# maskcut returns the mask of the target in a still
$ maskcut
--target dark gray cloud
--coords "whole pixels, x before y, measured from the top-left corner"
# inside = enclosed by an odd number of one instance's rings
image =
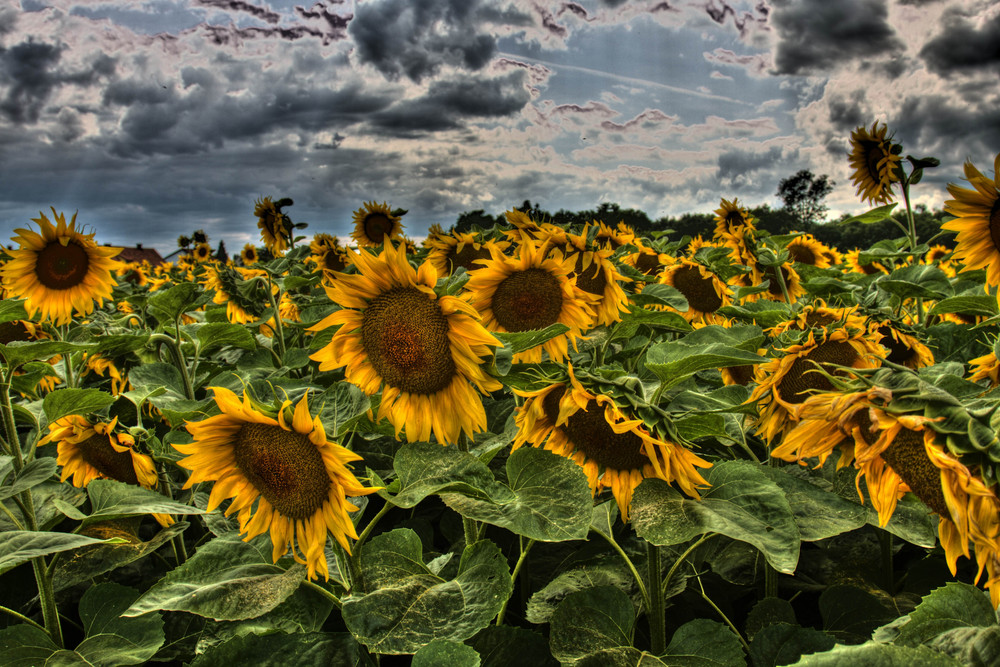
[[[977,104],[959,103],[953,95],[928,94],[910,97],[903,102],[894,122],[890,124],[895,130],[906,151],[915,154],[931,154],[957,165],[972,155],[994,156],[1000,143],[1000,95],[994,92],[991,96],[982,98]],[[970,128],[976,128],[976,132],[970,132]]]
[[[826,0],[775,0],[771,22],[777,32],[778,40],[774,55],[775,71],[780,74],[801,74],[827,71],[850,60],[867,60],[878,56],[895,54],[903,49],[903,44],[887,20],[888,15],[886,0],[841,0],[837,2]]]
[[[942,16],[942,30],[921,49],[920,56],[932,71],[945,76],[953,70],[967,70],[1000,64],[1000,14],[996,14],[977,28],[958,7],[951,7]]]
[[[496,38],[481,25],[480,0],[383,0],[359,4],[348,29],[357,46],[357,54],[362,62],[370,63],[389,79],[405,76],[416,82],[434,75],[445,65],[455,66],[477,71],[488,63],[496,51]]]
[[[785,165],[794,161],[798,156],[798,150],[787,151],[782,146],[773,146],[763,152],[736,149],[722,153],[718,158],[718,170],[717,177],[734,185],[746,184],[752,181],[751,177],[758,172],[774,170],[779,164]]]
[[[281,15],[265,7],[241,0],[196,0],[196,4],[198,5],[231,11],[244,12],[268,23],[278,23]]]
[[[766,26],[770,11],[770,7],[762,0],[755,6],[753,12],[744,11],[740,13],[730,4],[724,0],[710,0],[704,6],[705,11],[713,21],[723,26],[730,17],[742,37],[746,37],[752,28]]]
[[[470,76],[454,79],[443,79],[432,82],[424,95],[415,99],[402,101],[383,111],[373,114],[372,124],[381,130],[404,136],[412,136],[419,133],[464,128],[463,118],[496,118],[513,115],[521,110],[530,100],[530,93],[525,85],[525,72],[515,71],[506,75],[489,78],[475,78]]]

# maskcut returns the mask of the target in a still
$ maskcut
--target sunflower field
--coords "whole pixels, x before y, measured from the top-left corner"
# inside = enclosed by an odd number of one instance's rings
[[[292,200],[261,197],[253,205],[261,240],[230,262],[215,259],[202,232],[176,261],[155,266],[120,261],[72,216],[40,213],[0,258],[0,665],[406,665],[459,667],[525,665],[722,667],[726,666],[1000,665],[1000,438],[997,286],[1000,282],[1000,154],[991,178],[967,162],[964,183],[949,185],[947,246],[916,237],[910,192],[939,161],[906,155],[882,124],[854,131],[850,159],[859,198],[875,208],[852,221],[895,223],[900,235],[864,248],[833,248],[807,234],[769,235],[737,199],[721,199],[713,228],[692,239],[663,230],[648,237],[601,221],[567,229],[511,209],[502,225],[456,233],[434,226],[420,247],[403,235],[401,210],[368,201],[356,212],[350,248],[325,233],[306,237],[288,213]]]

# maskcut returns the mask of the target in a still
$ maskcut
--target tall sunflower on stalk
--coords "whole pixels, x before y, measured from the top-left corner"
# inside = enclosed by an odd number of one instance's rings
[[[208,503],[209,512],[228,499],[232,499],[224,514],[237,513],[241,531],[247,541],[269,530],[273,548],[272,557],[275,563],[290,550],[295,561],[306,565],[308,578],[330,577],[325,551],[329,533],[347,553],[351,551],[349,540],[358,537],[348,513],[359,509],[346,498],[371,494],[379,488],[364,488],[347,465],[362,458],[327,438],[322,422],[311,414],[305,394],[292,409],[292,401],[285,401],[275,415],[254,404],[245,392],[242,401],[230,390],[212,386],[216,405],[222,413],[199,421],[187,421],[187,428],[194,439],[191,444],[173,446],[185,456],[177,464],[192,471],[184,489],[202,482],[214,481]]]
[[[365,202],[363,206],[355,211],[353,215],[354,230],[351,235],[360,248],[381,246],[386,236],[393,241],[401,240],[403,227],[399,215],[394,215],[390,206],[385,202],[380,204],[374,201]]]
[[[614,254],[614,250],[594,248],[587,243],[590,224],[584,226],[580,234],[567,234],[567,247],[565,253],[558,250],[552,251],[572,262],[571,277],[575,278],[577,287],[584,292],[594,312],[592,326],[609,326],[621,320],[622,314],[628,310],[628,298],[621,285],[622,282],[631,282],[630,278],[623,276],[610,258]]]
[[[39,447],[55,442],[57,446],[57,464],[61,469],[60,478],[63,483],[72,477],[71,483],[78,488],[84,488],[95,479],[109,479],[150,489],[157,489],[158,477],[152,458],[138,450],[133,436],[118,428],[118,417],[108,421],[92,421],[85,416],[72,414],[60,418],[48,425],[49,433],[38,441]],[[162,526],[170,525],[175,521],[168,515],[152,514]]]
[[[120,263],[112,258],[121,253],[121,248],[96,245],[93,239],[95,233],[85,234],[77,230],[75,212],[68,225],[64,215],[52,209],[55,225],[42,213],[31,221],[39,224],[39,232],[22,228],[14,229],[17,235],[10,239],[18,243],[18,248],[7,251],[11,257],[0,269],[4,287],[10,297],[25,299],[24,307],[32,319],[50,320],[56,325],[68,324],[75,313],[81,316],[89,315],[95,309],[95,300],[98,305],[111,298],[113,287],[118,284],[112,273],[119,268]]]
[[[526,401],[517,409],[515,419],[518,429],[512,449],[516,450],[525,444],[545,448],[578,464],[586,474],[593,495],[610,488],[624,521],[628,521],[633,493],[643,479],[653,477],[675,484],[690,497],[699,498],[698,489],[709,485],[696,469],[710,467],[710,463],[682,446],[657,435],[608,395],[590,391],[578,380],[570,365],[567,381],[554,383],[535,391],[513,390]]]
[[[255,200],[254,214],[258,219],[257,225],[260,231],[262,241],[270,253],[276,257],[282,256],[291,245],[291,238],[293,231],[293,225],[289,217],[281,211],[282,207],[293,203],[288,199],[282,199],[275,202],[269,197],[262,197]]]
[[[990,179],[982,173],[969,161],[964,164],[965,179],[972,185],[972,189],[962,188],[954,184],[948,184],[948,191],[954,199],[945,202],[945,212],[956,217],[942,225],[942,229],[957,232],[956,245],[953,258],[964,263],[963,271],[985,268],[987,285],[1000,285],[1000,202],[1000,152],[994,159],[994,177]]]
[[[470,272],[482,267],[482,261],[493,259],[494,254],[503,252],[511,245],[509,241],[482,238],[474,234],[465,232],[452,232],[448,234],[440,234],[428,237],[425,244],[428,249],[426,260],[433,265],[439,276],[449,276],[461,266]]]
[[[500,343],[484,328],[475,309],[461,299],[450,296],[437,296],[434,290],[438,275],[426,260],[416,270],[408,263],[404,248],[386,244],[378,255],[365,251],[348,254],[357,274],[337,273],[333,284],[323,285],[329,298],[343,307],[308,330],[313,332],[340,325],[329,344],[309,357],[320,363],[320,372],[345,367],[346,379],[370,395],[382,392],[376,419],[388,418],[398,436],[404,428],[408,440],[428,440],[432,432],[440,444],[456,443],[463,432],[470,437],[486,428],[486,414],[479,394],[499,389],[502,385],[484,372],[481,364]]]
[[[863,201],[867,201],[874,205],[883,205],[891,202],[894,197],[892,190],[894,184],[901,180],[897,171],[901,162],[900,154],[901,146],[892,143],[892,137],[886,137],[887,126],[876,121],[869,130],[863,126],[858,128],[851,134],[850,141],[851,151],[849,157],[850,165],[853,169],[852,182],[857,188],[857,194]]]
[[[516,332],[543,329],[557,322],[568,326],[569,330],[535,347],[515,355],[515,362],[536,363],[542,361],[542,351],[547,352],[551,361],[562,362],[567,356],[569,342],[575,347],[578,338],[591,322],[592,311],[585,294],[569,279],[570,263],[559,255],[546,257],[547,249],[544,245],[540,247],[530,240],[524,240],[512,259],[495,250],[491,259],[472,272],[465,288],[469,302],[481,316],[484,325],[489,331],[504,332]]]
[[[837,391],[816,394],[805,401],[800,412],[801,419],[771,455],[790,462],[816,458],[821,466],[830,453],[840,450],[838,468],[853,464],[859,471],[856,481],[859,498],[865,502],[860,480],[865,481],[870,502],[879,515],[879,524],[885,527],[905,493],[912,492],[940,517],[938,532],[949,568],[954,577],[959,556],[970,557],[969,542],[973,544],[979,567],[978,580],[985,569],[993,607],[1000,605],[1000,501],[975,464],[967,465],[956,452],[976,452],[976,447],[966,436],[970,428],[957,429],[954,423],[945,426],[945,412],[896,381],[901,374],[876,376],[868,388],[848,385]],[[969,422],[970,417],[955,400],[949,410],[949,421],[963,417]],[[898,400],[897,394],[907,395],[905,403]],[[952,446],[955,439],[964,441]]]

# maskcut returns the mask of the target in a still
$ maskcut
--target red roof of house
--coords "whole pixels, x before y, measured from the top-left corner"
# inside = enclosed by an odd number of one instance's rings
[[[138,262],[147,261],[153,267],[166,263],[157,250],[150,248],[143,248],[142,243],[137,243],[135,247],[127,247],[123,248],[121,253],[114,258],[119,261],[128,262]]]

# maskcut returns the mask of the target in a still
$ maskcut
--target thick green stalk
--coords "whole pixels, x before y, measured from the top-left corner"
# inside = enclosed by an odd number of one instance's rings
[[[634,564],[618,543],[610,536],[601,531],[594,531],[603,537],[622,559],[631,573],[639,589],[641,598],[646,609],[650,609],[650,598],[644,581]]]
[[[535,541],[530,538],[525,546],[523,537],[519,537],[520,554],[513,571],[511,577],[512,582],[516,583],[519,573],[526,558]],[[499,626],[502,625],[509,601],[509,597],[503,604],[496,618],[495,625]]]
[[[463,528],[466,546],[470,546],[478,541],[479,529],[479,524],[473,519],[462,516]],[[461,431],[457,445],[459,450],[468,453],[470,450],[466,434]]]
[[[268,282],[267,289],[268,296],[272,310],[275,324],[274,339],[278,345],[278,352],[283,364],[286,350],[285,346],[283,326],[280,315],[277,302],[273,293],[273,284],[269,273],[267,277]]]
[[[165,334],[158,333],[150,336],[149,341],[156,343],[162,343],[166,344],[171,353],[172,358],[181,375],[186,397],[189,400],[195,400],[194,392],[184,356],[179,341]],[[177,335],[180,333],[178,328]]]
[[[647,541],[647,561],[649,605],[647,612],[650,636],[650,651],[655,655],[662,655],[666,649],[665,618],[665,610],[662,583],[661,563],[659,547]]]

